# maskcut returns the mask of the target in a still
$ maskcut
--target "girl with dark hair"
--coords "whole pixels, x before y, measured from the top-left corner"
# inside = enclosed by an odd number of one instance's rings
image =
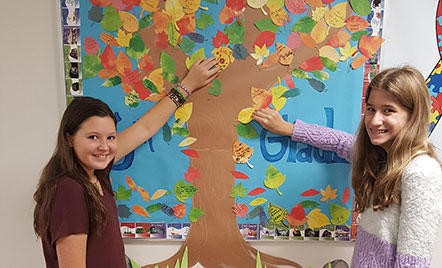
[[[178,106],[182,105],[191,92],[211,82],[217,75],[219,68],[213,66],[217,63],[214,57],[204,60],[198,60],[189,71],[185,78],[151,109],[144,114],[136,123],[119,133],[116,133],[116,120],[113,113],[105,103],[97,99],[86,97],[74,99],[64,112],[59,129],[56,147],[52,156],[42,172],[34,197],[36,204],[34,211],[34,230],[41,239],[47,267],[94,267],[119,268],[126,267],[124,248],[120,232],[116,206],[113,198],[109,175],[112,165],[154,135],[170,117]]]
[[[285,121],[276,111],[268,109],[254,112],[253,118],[269,131],[283,135],[291,136],[292,140],[306,143],[324,150],[333,151],[352,163],[351,179],[355,197],[355,210],[361,214],[351,267],[387,268],[392,267],[429,267],[436,235],[442,219],[442,180],[441,163],[428,139],[428,130],[430,114],[430,101],[429,92],[422,74],[413,67],[406,67],[386,69],[375,76],[368,86],[366,94],[366,109],[356,137],[345,132],[315,125],[311,125],[298,120],[293,124]]]

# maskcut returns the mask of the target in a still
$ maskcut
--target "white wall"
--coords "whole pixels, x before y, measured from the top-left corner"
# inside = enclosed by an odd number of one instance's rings
[[[33,205],[32,196],[40,171],[52,152],[59,120],[64,107],[60,41],[57,0],[21,1],[4,1],[0,10],[1,55],[0,60],[0,149],[0,182],[2,186],[0,193],[0,207],[1,219],[0,258],[2,267],[45,267],[40,244],[35,238],[32,228],[32,213]],[[413,0],[388,0],[384,35],[387,40],[383,50],[385,66],[395,65],[401,63],[415,64],[426,76],[437,61],[437,51],[435,47],[434,22],[436,0],[421,1],[418,7]],[[304,265],[311,265],[315,268],[320,267],[331,259],[342,258],[350,262],[352,250],[352,244],[306,243],[272,243],[264,242],[252,244],[261,251],[294,260]],[[127,254],[143,264],[163,259],[180,247],[178,242],[144,243],[127,243]],[[442,257],[435,253],[432,267],[442,267]],[[442,248],[442,237],[439,233],[437,248],[439,253]],[[419,37],[411,31],[418,31],[425,36]],[[417,15],[414,20],[412,12]],[[432,55],[423,56],[427,52]]]

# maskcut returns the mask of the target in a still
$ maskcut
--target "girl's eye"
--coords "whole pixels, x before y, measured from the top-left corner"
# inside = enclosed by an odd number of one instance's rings
[[[109,136],[108,139],[111,140],[115,140],[116,137],[114,136]]]
[[[386,114],[387,113],[391,113],[395,111],[391,109],[390,109],[385,109]]]
[[[88,137],[93,140],[97,139],[99,138],[95,135],[92,135]]]
[[[369,112],[373,112],[374,110],[375,109],[371,107],[367,107],[366,110]]]

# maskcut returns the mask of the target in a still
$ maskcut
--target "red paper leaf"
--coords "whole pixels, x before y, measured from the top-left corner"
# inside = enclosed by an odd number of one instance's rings
[[[254,189],[247,194],[253,196],[255,195],[258,195],[266,191],[266,189],[259,187],[258,187]]]
[[[154,39],[154,46],[158,48],[163,49],[167,48],[168,44],[168,36],[165,32],[161,32],[157,34]]]
[[[226,6],[230,8],[234,11],[236,12],[240,12],[244,10],[245,10],[246,6],[247,6],[247,2],[246,2],[242,0],[226,0]],[[237,15],[239,15],[238,13]]]
[[[198,152],[194,151],[196,150],[190,149],[184,149],[180,151],[182,152],[188,156],[191,157],[199,158],[199,156]]]
[[[146,54],[140,59],[139,66],[140,70],[143,71],[149,72],[153,70],[154,66],[154,64],[153,60],[151,56],[147,54]]]
[[[91,37],[86,37],[84,42],[83,43],[84,49],[88,55],[96,55],[99,49],[99,47],[98,42]]]
[[[123,83],[135,85],[137,82],[141,82],[140,79],[140,74],[138,69],[136,69],[133,71],[132,71],[129,69],[124,69],[126,70],[124,74],[126,74],[122,77],[122,81]],[[140,98],[141,100],[141,97]]]
[[[214,37],[212,37],[212,43],[215,48],[217,48],[221,46],[221,45],[225,45],[229,44],[230,41],[228,37],[228,34],[225,34],[218,30],[216,36]]]
[[[234,212],[237,216],[241,217],[245,217],[247,215],[248,209],[247,205],[239,203],[240,204],[235,204],[233,207]]]
[[[186,35],[186,34],[195,32],[196,23],[195,16],[194,14],[186,14],[181,19],[176,22],[179,29],[178,33],[179,32],[182,35]]]
[[[313,196],[319,194],[319,191],[318,191],[314,189],[310,189],[306,191],[301,194],[301,196]]]
[[[127,5],[126,10],[130,10],[134,7],[132,6],[139,6],[140,4],[140,0],[123,0],[123,3]]]
[[[199,170],[191,167],[189,165],[189,169],[188,167],[187,173],[184,173],[185,177],[185,179],[188,183],[189,182],[193,181],[193,179],[196,179],[200,177]]]
[[[224,7],[220,12],[219,16],[219,20],[221,24],[228,24],[232,23],[234,18],[235,18],[235,15],[232,9],[228,7],[224,6]]]
[[[287,86],[289,89],[293,89],[296,88],[296,87],[292,78],[291,79],[291,75],[287,74],[286,73],[286,77],[285,82]]]
[[[324,66],[320,57],[313,57],[307,60],[303,63],[300,66],[301,69],[307,72],[315,71],[316,70],[320,71],[321,70],[325,67]]]
[[[133,84],[135,92],[139,94],[139,99],[141,100],[145,100],[150,96],[151,92],[147,89],[144,86],[142,81],[138,81]]]
[[[101,62],[104,68],[107,69],[114,69],[116,65],[116,56],[114,52],[110,46],[108,44],[101,55]]]
[[[286,0],[285,3],[285,5],[288,11],[290,12],[288,20],[290,23],[290,18],[292,13],[295,14],[299,14],[303,13],[308,10],[307,9],[306,4],[304,0]]]
[[[342,196],[342,204],[344,204],[349,200],[350,196],[350,190],[348,186],[344,191],[343,195]]]
[[[249,179],[249,177],[245,174],[241,172],[237,171],[231,171],[232,175],[237,179]]]
[[[287,217],[287,221],[293,226],[298,226],[303,225],[306,221],[307,223],[307,217],[306,219],[304,208],[302,207],[302,203],[300,203],[295,206],[292,209],[290,213]]]
[[[266,45],[266,48],[268,48],[273,45],[273,44],[275,40],[275,33],[268,31],[263,31],[265,32],[261,32],[259,36],[257,37],[253,46],[253,49],[256,45],[257,46],[261,48],[264,46],[262,45]]]

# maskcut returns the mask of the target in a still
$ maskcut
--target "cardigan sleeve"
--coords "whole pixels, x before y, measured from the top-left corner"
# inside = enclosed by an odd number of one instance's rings
[[[401,201],[396,260],[395,268],[410,267],[430,267],[430,263],[436,236],[442,217],[442,174],[440,165],[436,160],[427,155],[421,155],[412,160],[402,176],[401,183]]]
[[[345,159],[350,162],[351,154],[352,149],[354,140],[354,135],[348,133],[343,131],[337,130],[331,128],[308,124],[300,120],[296,120],[296,121],[293,127],[291,138],[293,141],[302,142],[313,146],[323,150],[336,152],[339,156]]]

